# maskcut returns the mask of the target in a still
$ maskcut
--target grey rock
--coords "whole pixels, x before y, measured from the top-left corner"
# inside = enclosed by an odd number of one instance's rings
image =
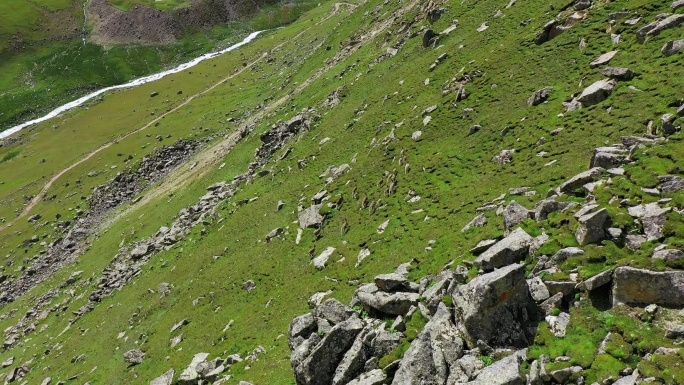
[[[636,32],[637,38],[642,44],[648,36],[654,36],[667,29],[673,28],[678,26],[684,23],[684,14],[673,14],[661,20],[656,21],[643,27]]]
[[[535,106],[540,104],[547,100],[551,93],[553,89],[552,87],[546,87],[544,88],[536,91],[529,97],[527,102],[529,106]]]
[[[0,367],[5,368],[11,366],[14,362],[15,358],[16,357],[12,356],[8,358],[0,364]]]
[[[384,330],[378,331],[370,344],[372,351],[372,356],[377,357],[383,357],[388,354],[394,349],[402,343],[403,334],[399,332],[392,332]]]
[[[530,365],[530,371],[528,376],[527,383],[526,385],[542,385],[543,383],[541,377],[541,366],[542,364],[537,360],[533,360],[533,361]]]
[[[475,260],[475,264],[486,271],[490,271],[496,268],[508,265],[525,259],[528,253],[530,247],[533,242],[533,238],[522,229],[518,228],[512,232],[506,237],[485,251]]]
[[[594,68],[602,66],[608,63],[618,52],[616,49],[615,51],[611,51],[603,54],[590,63],[590,68]]]
[[[556,20],[551,20],[544,25],[541,32],[536,36],[534,40],[535,44],[540,45],[546,42],[551,40],[565,31],[565,28]]]
[[[282,228],[276,228],[271,231],[265,236],[265,240],[268,242],[272,239],[280,236],[284,231],[284,229]]]
[[[599,80],[583,90],[581,94],[577,99],[577,100],[582,106],[586,107],[594,105],[599,103],[605,100],[609,97],[613,90],[617,86],[616,81],[612,79],[608,80]]]
[[[656,259],[671,260],[678,260],[684,257],[684,251],[683,251],[676,249],[662,249],[664,250],[659,250],[654,252],[652,256],[652,258]]]
[[[469,251],[474,255],[478,255],[492,246],[497,243],[497,240],[493,239],[487,239],[485,240],[479,241],[477,245],[471,249]]]
[[[396,289],[400,288],[404,286],[408,283],[406,276],[400,274],[394,273],[388,274],[381,274],[375,277],[374,281],[376,286],[381,290],[386,292],[390,292]]]
[[[463,341],[460,337],[458,330],[451,320],[451,313],[444,304],[441,304],[433,317],[426,325],[424,329],[412,343],[405,354],[395,375],[392,384],[396,385],[431,384],[444,384],[447,380],[451,368],[461,356],[463,351]]]
[[[338,365],[343,358],[345,354],[353,344],[358,334],[362,331],[364,327],[363,323],[360,319],[353,317],[334,326],[316,346],[312,350],[310,354],[300,363],[294,369],[294,373],[298,384],[305,385],[314,385],[328,383],[333,376]]]
[[[546,286],[552,296],[558,293],[562,293],[565,298],[569,298],[573,296],[577,291],[575,282],[559,281],[545,281]]]
[[[623,233],[621,229],[619,228],[613,228],[611,227],[606,230],[608,235],[613,239],[619,239],[621,238]]]
[[[652,139],[642,137],[632,136],[624,136],[620,138],[622,143],[625,147],[629,148],[635,145],[645,143],[652,143],[655,141]]]
[[[534,210],[534,217],[537,222],[542,221],[547,219],[549,214],[554,212],[563,211],[572,204],[569,202],[557,202],[554,198],[549,198],[541,201],[536,204]]]
[[[676,40],[672,41],[669,41],[664,44],[661,50],[662,54],[666,56],[671,56],[680,53],[684,47],[684,40]]]
[[[675,114],[665,114],[661,116],[660,123],[660,129],[664,135],[668,136],[677,133],[678,127],[674,123],[676,116]]]
[[[613,270],[607,270],[589,278],[583,282],[583,285],[587,291],[592,291],[612,282]]]
[[[520,351],[498,361],[487,367],[483,368],[475,380],[465,384],[470,385],[526,385],[525,377],[522,371],[521,363],[525,360],[526,355],[524,351]]]
[[[513,264],[477,277],[467,284],[457,287],[452,294],[453,301],[457,309],[455,316],[457,324],[469,346],[474,347],[477,340],[481,340],[493,347],[510,346],[527,346],[530,341],[524,326],[526,315],[526,307],[531,304],[531,300],[525,278],[525,269],[523,264]]]
[[[626,243],[627,248],[633,251],[640,249],[641,245],[647,241],[647,240],[646,236],[639,234],[632,234],[625,236],[626,240],[625,245]]]
[[[600,167],[594,167],[594,168],[576,175],[559,186],[559,192],[564,193],[572,193],[586,184],[594,181],[598,179],[605,170]]]
[[[627,68],[608,67],[603,69],[602,72],[603,75],[612,79],[623,80],[628,80],[632,79],[635,75],[633,71]]]
[[[344,321],[348,319],[354,312],[351,308],[343,304],[339,301],[333,298],[330,298],[325,301],[314,309],[313,314],[314,317],[321,318],[325,319],[329,321],[334,325]]]
[[[134,248],[131,253],[131,258],[135,259],[139,259],[145,256],[150,250],[150,245],[146,243],[141,243]]]
[[[487,219],[484,214],[479,214],[461,229],[461,232],[464,232],[474,227],[480,227],[484,226],[487,222]]]
[[[550,294],[543,282],[539,277],[534,277],[534,278],[527,280],[527,282],[530,294],[533,300],[537,302],[541,302],[544,301],[550,297]]]
[[[582,255],[584,254],[584,250],[576,247],[570,247],[561,249],[554,254],[550,259],[548,265],[547,263],[547,268],[553,266],[557,266],[561,264],[571,257]]]
[[[253,280],[249,280],[244,282],[242,288],[250,293],[251,293],[252,289],[253,291],[256,287],[256,285],[254,281]]]
[[[399,368],[395,374],[392,385],[434,384],[438,384],[437,375],[437,370],[431,356],[432,348],[429,334],[425,333],[420,333],[412,342],[399,364]],[[441,384],[447,379],[443,378]]]
[[[638,373],[633,373],[630,375],[622,377],[612,384],[615,385],[636,385],[637,383],[637,379],[639,379],[639,377]]]
[[[482,126],[480,125],[472,125],[469,130],[467,135],[469,136],[474,134],[481,130],[482,128]]]
[[[605,232],[604,228],[608,217],[608,213],[606,209],[601,209],[599,211],[579,217],[579,226],[575,235],[578,242],[581,246],[593,243],[597,243],[605,239]]]
[[[331,385],[343,385],[355,378],[363,372],[366,362],[370,357],[370,352],[368,348],[376,334],[373,329],[373,325],[367,325],[357,336],[352,345],[344,355],[341,361],[335,370]]]
[[[574,377],[578,377],[583,371],[582,367],[578,366],[574,366],[565,368],[553,371],[549,373],[554,380],[558,383],[563,384],[568,383],[569,380]]]
[[[124,361],[131,364],[135,365],[140,364],[142,363],[145,357],[145,353],[140,350],[136,349],[132,350],[130,350],[124,353]]]
[[[667,212],[671,211],[667,209],[663,209],[646,215],[641,219],[643,225],[644,231],[648,241],[651,241],[661,239],[663,236],[663,230],[665,222],[667,218]]]
[[[334,252],[336,249],[333,247],[327,247],[321,254],[312,260],[312,262],[314,266],[317,270],[323,270],[326,266],[327,262],[330,257]]]
[[[511,201],[506,207],[503,212],[504,224],[506,234],[510,233],[510,230],[515,226],[521,223],[526,219],[530,218],[529,211],[525,208],[519,204],[515,201]]]
[[[557,337],[565,337],[566,333],[570,320],[570,315],[567,313],[561,312],[558,316],[548,315],[545,318],[548,323],[553,334]]]
[[[361,375],[348,383],[346,385],[379,385],[384,384],[387,377],[384,373],[382,369],[375,369],[365,373],[361,374]]]
[[[611,147],[603,147],[595,149],[594,153],[590,162],[591,167],[599,167],[609,169],[613,168],[618,167],[624,163],[626,159],[627,155],[627,151],[623,149],[619,148]]]
[[[671,7],[673,11],[676,11],[678,8],[683,7],[684,7],[684,0],[676,0],[672,3]]]
[[[663,176],[658,176],[660,190],[665,194],[667,194],[684,190],[684,178],[676,176],[668,175]]]
[[[319,213],[321,205],[313,205],[308,208],[300,212],[298,216],[300,228],[304,229],[308,227],[320,227],[324,221],[324,217]]]
[[[613,276],[612,299],[613,305],[624,303],[629,305],[650,304],[655,304],[668,307],[680,307],[684,306],[684,271],[671,271],[657,272],[629,267],[618,267]]]
[[[190,364],[181,374],[178,380],[178,384],[192,384],[199,379],[199,374],[196,370],[197,366],[202,362],[206,361],[206,360],[210,353],[198,353],[194,355],[194,356]]]
[[[684,325],[679,324],[681,325],[676,325],[671,327],[666,330],[665,337],[668,338],[673,339],[680,338],[684,337]]]
[[[416,306],[418,303],[419,294],[415,293],[400,292],[394,293],[389,293],[381,291],[373,284],[369,284],[358,287],[351,305],[360,304],[366,311],[377,311],[385,314],[394,315],[405,315],[412,306]]]
[[[558,292],[543,302],[539,305],[543,312],[546,317],[552,314],[554,309],[560,308],[562,304],[563,297],[563,293]]]

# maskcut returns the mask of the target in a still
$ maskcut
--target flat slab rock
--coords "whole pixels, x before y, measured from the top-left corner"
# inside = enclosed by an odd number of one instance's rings
[[[504,358],[483,369],[475,380],[462,384],[465,385],[526,385],[526,376],[522,373],[521,363],[526,357],[526,352],[523,350]]]
[[[629,267],[620,267],[615,270],[613,277],[612,300],[614,306],[620,304],[636,305],[653,304],[669,307],[676,307],[680,308],[684,306],[684,271],[674,271],[656,272],[644,269],[640,269]]]
[[[475,261],[476,265],[486,271],[490,271],[496,268],[509,265],[520,261],[526,258],[531,244],[535,240],[521,228],[517,228],[506,237],[482,253]]]
[[[611,51],[603,54],[590,63],[590,68],[594,68],[599,67],[608,63],[618,52],[616,49],[615,51]]]

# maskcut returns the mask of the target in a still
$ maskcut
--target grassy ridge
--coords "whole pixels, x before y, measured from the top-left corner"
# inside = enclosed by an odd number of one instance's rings
[[[459,29],[442,38],[438,48],[423,49],[419,37],[407,40],[395,57],[377,62],[387,47],[400,43],[399,23],[380,33],[281,106],[271,109],[268,103],[295,91],[354,39],[369,32],[407,2],[387,4],[369,1],[350,13],[345,9],[321,25],[312,24],[330,14],[330,2],[309,11],[298,23],[269,34],[242,49],[156,83],[107,95],[103,101],[60,117],[58,130],[49,121],[35,128],[19,155],[11,155],[16,147],[0,148],[0,157],[14,156],[0,166],[6,184],[0,185],[1,216],[21,207],[20,196],[33,194],[45,179],[102,143],[141,126],[160,113],[271,50],[272,62],[263,61],[198,99],[148,130],[128,137],[64,176],[52,191],[59,200],[43,202],[35,209],[50,221],[56,213],[82,204],[92,187],[114,176],[129,153],[137,161],[154,146],[154,135],[172,133],[173,139],[230,131],[229,117],[246,117],[266,107],[268,116],[231,152],[171,193],[158,196],[142,207],[134,207],[110,224],[77,263],[2,310],[21,309],[0,323],[0,329],[13,325],[31,304],[31,298],[66,280],[71,271],[82,270],[85,279],[76,285],[73,297],[65,292],[52,303],[71,297],[67,306],[38,323],[49,327],[18,348],[0,355],[23,362],[37,355],[27,381],[36,383],[48,374],[60,379],[82,372],[79,382],[144,383],[172,367],[181,372],[196,352],[207,351],[215,355],[246,354],[260,344],[269,352],[254,363],[236,365],[230,373],[258,384],[289,384],[292,377],[285,334],[291,317],[306,312],[306,300],[314,291],[334,290],[334,296],[347,303],[357,282],[369,282],[376,273],[392,271],[399,263],[414,260],[413,279],[433,273],[452,260],[474,259],[467,251],[482,239],[503,235],[503,222],[492,212],[487,213],[489,224],[463,233],[459,231],[475,214],[476,208],[514,187],[529,186],[540,193],[534,197],[514,197],[528,209],[549,189],[587,167],[593,148],[645,130],[644,122],[672,110],[666,106],[680,95],[684,77],[676,57],[664,58],[658,52],[664,41],[677,37],[681,30],[669,30],[644,45],[635,43],[635,27],[614,26],[624,39],[611,65],[629,67],[640,75],[631,82],[621,83],[607,102],[562,116],[562,100],[603,76],[587,64],[612,48],[606,29],[609,14],[625,8],[638,11],[649,20],[670,6],[664,2],[650,3],[634,0],[595,5],[588,18],[550,42],[538,47],[530,41],[552,15],[538,11],[550,8],[547,2],[534,0],[503,10],[504,17],[493,16],[502,5],[490,1],[471,3],[448,2],[448,13],[431,27],[440,32],[458,18]],[[286,159],[268,164],[274,173],[243,186],[233,200],[222,205],[216,218],[170,250],[156,255],[133,283],[104,301],[62,335],[70,313],[81,307],[120,244],[147,237],[204,194],[206,186],[245,171],[260,141],[259,134],[306,107],[314,107],[321,119],[287,146],[293,150]],[[571,352],[583,364],[598,362],[592,374],[598,379],[634,362],[615,345],[611,357],[594,357],[600,330],[639,330],[624,314],[601,313],[580,307],[577,319],[591,319],[577,326],[575,339],[559,341],[542,328],[532,352],[557,356]],[[670,145],[637,155],[638,164],[627,168],[627,175],[595,195],[606,206],[613,194],[648,203],[651,199],[639,187],[661,173],[677,172],[675,160],[684,158],[677,134]],[[633,254],[613,244],[587,247],[586,259],[568,259],[566,269],[578,268],[581,279],[620,263],[663,269],[647,258],[652,244]],[[333,199],[345,197],[341,209],[323,208],[328,219],[317,241],[311,229],[306,230],[300,245],[295,245],[297,205],[307,206],[312,195],[325,188]],[[0,235],[0,253],[16,263],[6,271],[14,273],[23,256],[35,255],[37,246],[16,247],[32,233],[51,235],[50,226],[38,227],[22,221]],[[574,244],[575,219],[553,216],[543,226],[552,238],[544,254]],[[465,85],[470,96],[460,103],[441,93],[451,79],[466,72],[473,79]],[[331,245],[337,249],[325,271],[313,270],[307,252],[314,244],[318,252]],[[548,86],[555,88],[549,102],[531,109],[525,99],[535,90]],[[381,199],[385,207],[372,214],[351,197],[354,187],[371,200]],[[149,355],[143,364],[128,368],[121,353],[140,346]],[[349,163],[353,169],[328,185],[319,176],[329,167]],[[181,329],[184,341],[174,349],[169,349],[170,327],[184,317],[192,322]],[[321,105],[330,93],[343,85],[349,91],[336,108],[328,109]],[[398,170],[398,193],[385,197],[385,171]],[[512,164],[501,167],[490,160],[503,149],[516,148]],[[164,298],[148,292],[162,282],[172,283],[172,294]],[[276,226],[287,229],[284,238],[263,243],[264,236]],[[667,243],[678,245],[683,235],[677,227],[668,231]],[[354,267],[359,249],[368,247],[372,253],[358,268]],[[426,69],[444,51],[450,56],[431,73]],[[421,111],[434,104],[438,107],[425,127]],[[592,36],[583,54],[576,48],[580,37]],[[250,295],[240,288],[250,278],[258,285]],[[397,161],[403,151],[411,168],[407,173]],[[541,224],[525,223],[530,233],[542,233]],[[645,369],[656,373],[670,362],[658,362]],[[420,13],[416,7],[403,17],[407,23]],[[234,206],[232,202],[259,197],[247,206]],[[473,124],[483,125],[478,134],[466,135]],[[389,218],[390,224],[382,235],[376,228]],[[72,357],[86,353],[86,360],[71,364]],[[339,232],[345,219],[351,226],[346,235]],[[475,32],[484,20],[490,22],[487,31]],[[279,199],[287,203],[283,211],[274,211]],[[96,177],[85,177],[92,169],[105,171]],[[416,129],[423,132],[418,142],[410,139]],[[175,179],[176,173],[156,187],[160,189]],[[220,332],[230,320],[236,321],[227,333]],[[396,140],[383,142],[393,128]],[[413,28],[428,25],[420,16]],[[616,219],[623,208],[610,207]],[[304,170],[297,167],[300,159],[308,161]],[[35,166],[42,157],[48,159],[40,169]],[[417,202],[408,202],[411,195],[422,197]],[[557,0],[551,4],[557,9],[565,3]],[[558,136],[549,132],[562,126]],[[532,18],[525,28],[519,22]],[[433,239],[432,251],[424,250]]]

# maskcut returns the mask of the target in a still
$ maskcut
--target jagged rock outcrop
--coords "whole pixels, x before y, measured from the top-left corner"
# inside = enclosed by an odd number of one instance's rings
[[[401,362],[392,382],[393,385],[430,384],[446,384],[450,373],[454,371],[451,368],[462,355],[464,344],[459,332],[451,319],[451,313],[444,304],[440,304],[438,309],[433,317],[426,325],[422,333],[417,336],[405,354]]]
[[[527,309],[531,302],[529,291],[525,278],[525,267],[521,264],[512,264],[489,273],[477,277],[468,283],[455,289],[452,293],[453,300],[456,307],[455,318],[465,340],[470,347],[476,346],[477,341],[481,340],[493,347],[526,347],[531,341],[527,325],[529,321],[529,314]]]

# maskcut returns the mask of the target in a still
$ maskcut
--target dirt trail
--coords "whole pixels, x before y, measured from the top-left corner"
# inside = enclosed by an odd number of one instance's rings
[[[223,140],[203,151],[171,174],[166,179],[167,183],[163,183],[151,191],[139,202],[134,206],[138,207],[161,195],[187,184],[191,181],[204,176],[210,171],[209,166],[215,163],[226,155],[240,139],[240,129]],[[96,149],[50,178],[40,191],[22,211],[19,215],[0,227],[0,232],[11,226],[19,220],[27,216],[32,209],[44,198],[51,187],[59,178],[117,142],[151,127],[162,119],[186,106],[195,99],[211,91],[232,79],[268,57],[269,53],[265,52],[258,58],[245,66],[202,91],[188,97],[180,104],[139,128],[122,135],[118,139],[108,142]],[[243,123],[242,128],[261,119],[268,112],[278,107],[302,91],[340,61],[359,49],[364,44],[358,44],[341,54],[297,87],[294,91],[272,103]],[[303,30],[293,38],[277,45],[270,50],[277,50],[309,31],[312,27],[321,24],[337,14],[342,7],[349,7],[354,9],[359,5],[343,2],[333,4],[333,10],[330,14],[313,25]],[[361,43],[365,43],[391,25],[392,20],[386,20],[375,27],[361,37]],[[411,1],[399,11],[403,13],[415,5],[415,1]],[[110,223],[123,215],[134,207],[130,207],[106,223]]]

